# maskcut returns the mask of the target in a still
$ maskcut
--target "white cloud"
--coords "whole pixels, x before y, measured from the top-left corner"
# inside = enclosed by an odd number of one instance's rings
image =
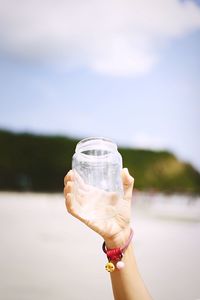
[[[96,71],[113,75],[124,75],[144,73],[151,69],[159,58],[159,49],[167,42],[174,38],[183,36],[194,30],[200,29],[200,7],[192,1],[164,0],[77,0],[70,1],[66,0],[0,0],[0,50],[8,54],[25,59],[33,59],[61,64],[65,67],[84,66]]]

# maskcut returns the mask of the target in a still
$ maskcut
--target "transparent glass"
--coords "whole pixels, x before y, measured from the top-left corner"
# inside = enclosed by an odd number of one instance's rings
[[[96,218],[94,219],[103,218],[108,218],[117,213],[117,210],[120,200],[123,196],[123,190],[121,178],[122,162],[122,158],[120,154],[117,150],[117,145],[110,140],[105,138],[101,138],[89,138],[82,140],[77,144],[72,161],[72,168],[74,171],[75,177],[74,196],[74,200],[82,216],[87,219]]]

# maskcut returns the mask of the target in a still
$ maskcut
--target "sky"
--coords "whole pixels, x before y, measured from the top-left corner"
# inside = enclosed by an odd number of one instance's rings
[[[200,93],[200,1],[154,0],[73,0],[43,0],[0,0],[0,128],[46,134],[59,134],[81,138],[91,136],[104,136],[112,139],[122,146],[156,149],[167,149],[176,154],[180,159],[188,161],[200,170],[200,141],[199,137]]]

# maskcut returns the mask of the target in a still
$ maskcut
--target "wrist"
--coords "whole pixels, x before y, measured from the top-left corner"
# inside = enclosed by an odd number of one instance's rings
[[[133,235],[133,230],[129,227],[127,227],[125,231],[125,229],[112,237],[112,239],[107,240],[103,242],[102,248],[103,252],[107,255],[108,262],[105,267],[105,269],[109,272],[113,272],[116,268],[119,270],[123,269],[125,265],[122,259],[125,252],[128,248],[131,242]],[[127,239],[126,235],[127,235],[129,231],[129,236]]]
[[[130,226],[128,226],[122,230],[118,233],[109,238],[105,238],[105,242],[107,249],[113,249],[111,248],[121,247],[125,244],[128,239],[130,235],[131,230]]]

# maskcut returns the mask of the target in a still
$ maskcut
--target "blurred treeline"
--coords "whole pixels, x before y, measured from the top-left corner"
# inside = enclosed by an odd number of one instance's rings
[[[71,167],[71,160],[76,146],[77,140],[72,139],[60,136],[41,136],[29,134],[18,134],[2,130],[0,130],[0,190],[27,191],[45,191],[58,192],[63,190],[63,178],[66,173]],[[172,154],[166,151],[155,151],[131,149],[120,148],[119,150],[122,155],[124,166],[128,167],[130,172],[135,177],[135,188],[141,190],[170,192],[195,193],[200,194],[200,174],[189,164],[181,162]]]

